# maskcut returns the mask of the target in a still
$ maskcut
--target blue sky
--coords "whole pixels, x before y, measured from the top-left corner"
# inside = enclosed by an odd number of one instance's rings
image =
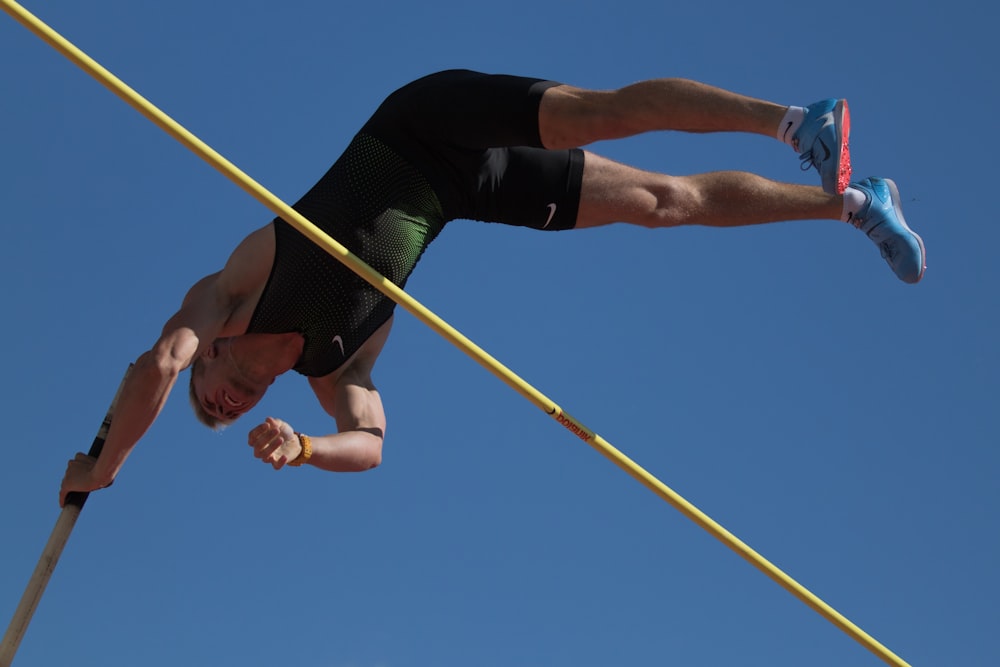
[[[412,295],[913,665],[997,665],[1000,365],[995,249],[1000,243],[991,199],[997,143],[988,115],[1000,102],[992,70],[996,50],[983,4],[964,1],[921,7],[881,2],[823,4],[588,2],[431,3],[205,2],[143,3],[95,0],[86,4],[25,2],[25,6],[287,202],[295,199],[323,173],[386,93],[425,72],[454,67],[539,76],[602,89],[656,76],[684,76],[792,105],[840,95],[852,104],[854,174],[891,176],[900,186],[908,221],[927,242],[928,274],[916,288],[896,281],[868,239],[844,224],[809,221],[738,230],[608,228],[555,235],[457,220],[431,246],[407,287]],[[245,430],[270,413],[309,433],[327,428],[327,420],[301,378],[284,376],[250,417],[218,436],[202,429],[178,392],[111,488],[87,504],[19,651],[15,665],[299,665],[306,667],[705,665],[878,665],[880,661],[403,311],[374,374],[390,420],[382,467],[357,476],[306,469],[273,471],[250,456]],[[0,622],[6,626],[58,514],[57,489],[67,458],[88,447],[127,364],[151,344],[191,283],[218,269],[235,243],[272,214],[5,15],[0,20],[0,193],[4,206],[0,267],[6,360],[2,404],[9,456],[0,471]],[[596,145],[593,150],[640,167],[678,174],[737,168],[792,182],[817,183],[787,147],[760,137],[670,133]]]

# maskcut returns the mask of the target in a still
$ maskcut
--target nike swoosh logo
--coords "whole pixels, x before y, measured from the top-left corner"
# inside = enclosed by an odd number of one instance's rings
[[[825,152],[825,156],[822,161],[824,162],[830,158],[831,152],[824,142],[820,138],[819,143]]]
[[[782,136],[782,140],[785,141],[787,140],[787,135],[788,131],[792,128],[793,122],[789,121],[786,126],[786,127]]]
[[[333,338],[331,342],[336,344],[339,346],[342,356],[343,356],[345,352],[344,347],[343,341],[340,335],[338,335]]]
[[[551,203],[546,206],[549,210],[549,214],[547,219],[545,223],[542,228],[543,230],[549,225],[553,218],[555,214],[557,209],[557,205],[555,203]]]

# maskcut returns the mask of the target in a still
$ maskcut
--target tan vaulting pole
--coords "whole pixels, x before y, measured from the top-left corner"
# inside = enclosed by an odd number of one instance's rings
[[[87,499],[90,494],[83,492],[72,492],[67,495],[66,501],[24,593],[0,644],[0,667],[9,667],[24,635],[37,606]],[[98,457],[104,445],[118,399],[132,366],[131,364],[126,371],[88,453],[91,457]]]
[[[357,257],[147,100],[114,75],[13,0],[0,0],[0,6],[23,25],[244,190],[383,293],[461,350],[563,426],[664,500],[888,664],[909,667],[906,662],[704,513],[591,430],[565,412],[556,404],[455,329]]]

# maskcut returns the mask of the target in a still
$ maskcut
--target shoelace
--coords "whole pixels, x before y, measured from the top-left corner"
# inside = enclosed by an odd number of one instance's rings
[[[817,170],[821,167],[819,161],[814,158],[812,149],[811,149],[799,155],[800,163],[800,169],[803,171],[807,171],[814,166]]]
[[[817,137],[814,141],[812,147],[799,155],[800,161],[800,167],[802,171],[808,171],[809,168],[814,167],[818,170],[821,170],[821,163],[832,156],[832,151],[826,145],[821,138]],[[814,149],[818,143],[826,153],[826,157],[821,160],[816,157]]]

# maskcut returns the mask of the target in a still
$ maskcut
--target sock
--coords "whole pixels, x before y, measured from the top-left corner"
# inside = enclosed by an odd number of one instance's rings
[[[776,137],[779,141],[782,141],[794,149],[798,150],[793,141],[795,134],[801,125],[804,119],[806,111],[803,107],[790,106],[786,112],[777,130]]]
[[[866,203],[867,199],[864,193],[860,190],[849,185],[843,194],[844,206],[841,221],[846,222],[852,222],[854,217],[857,213]]]

